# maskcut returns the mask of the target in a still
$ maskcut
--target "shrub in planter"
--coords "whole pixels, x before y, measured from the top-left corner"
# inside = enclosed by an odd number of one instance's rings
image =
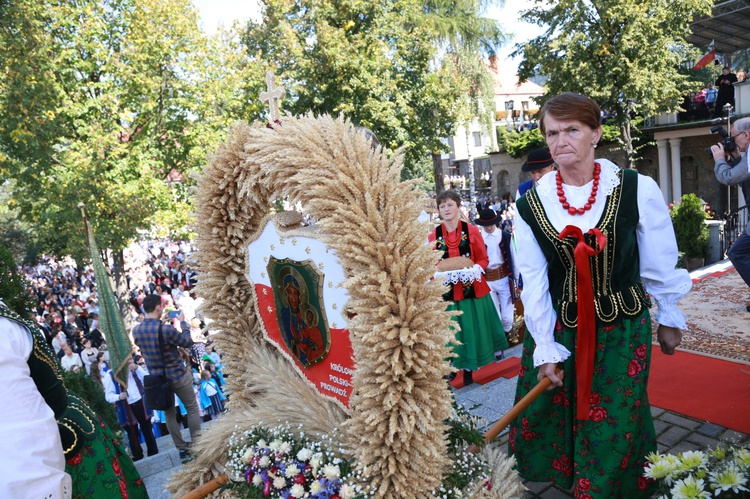
[[[707,215],[703,207],[703,203],[699,197],[694,194],[686,194],[681,197],[681,202],[673,207],[670,212],[675,232],[678,248],[688,258],[705,258],[708,252],[709,240],[709,232],[705,222]]]

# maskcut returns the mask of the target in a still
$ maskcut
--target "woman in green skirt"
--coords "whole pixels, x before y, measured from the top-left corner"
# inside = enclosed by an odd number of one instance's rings
[[[445,191],[437,197],[436,202],[443,222],[433,230],[428,240],[435,243],[435,248],[444,252],[443,257],[437,266],[439,278],[444,278],[446,283],[450,288],[444,295],[444,300],[451,302],[447,310],[460,310],[462,314],[453,318],[458,324],[456,339],[460,344],[454,345],[453,352],[457,355],[453,360],[454,366],[464,370],[464,385],[473,383],[472,371],[495,360],[495,356],[508,346],[504,330],[497,311],[489,294],[490,288],[482,275],[489,262],[484,241],[478,228],[460,219],[461,198],[456,191]]]
[[[559,170],[544,175],[517,203],[516,234],[518,269],[524,280],[523,301],[527,328],[516,400],[526,395],[539,380],[549,377],[553,384],[510,426],[509,451],[517,458],[519,474],[526,480],[552,482],[573,490],[575,498],[650,498],[652,485],[642,476],[647,455],[657,449],[647,393],[652,341],[649,294],[657,301],[658,340],[664,353],[672,355],[686,326],[684,315],[677,310],[677,303],[693,285],[687,271],[676,269],[677,247],[667,207],[656,181],[633,170],[622,170],[606,159],[595,159],[595,147],[602,134],[599,106],[588,97],[569,93],[551,98],[540,111],[540,128]]]

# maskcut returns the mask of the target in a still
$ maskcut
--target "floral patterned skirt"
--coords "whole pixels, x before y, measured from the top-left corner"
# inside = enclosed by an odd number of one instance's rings
[[[112,499],[116,498],[133,499],[148,498],[146,488],[134,464],[122,445],[114,436],[112,432],[99,418],[97,431],[93,438],[85,442],[84,446],[79,454],[67,460],[65,471],[72,477],[72,499],[85,498],[93,498]]]
[[[576,392],[575,349],[576,329],[564,328],[557,324],[554,339],[574,353],[563,363],[564,386],[541,394],[511,426],[509,437],[509,453],[516,457],[519,473],[526,481],[553,482],[567,489],[573,488],[575,498],[649,498],[652,492],[652,483],[643,478],[643,468],[646,462],[645,456],[657,449],[653,422],[647,396],[647,387],[651,354],[651,324],[648,309],[638,316],[620,321],[608,326],[598,326],[593,379],[589,404],[590,420],[576,420]],[[526,333],[516,396],[516,403],[537,384],[538,369],[533,367],[534,339]]]

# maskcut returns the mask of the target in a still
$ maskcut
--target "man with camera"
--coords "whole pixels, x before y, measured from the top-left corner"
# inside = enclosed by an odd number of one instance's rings
[[[741,186],[746,205],[750,200],[750,173],[747,154],[737,162],[741,152],[747,151],[750,144],[750,118],[743,118],[736,121],[728,138],[710,148],[715,162],[715,176],[720,183],[732,186],[737,185]],[[750,225],[748,225],[743,233],[732,245],[728,252],[728,256],[735,268],[746,284],[750,287]],[[750,302],[746,309],[750,312]],[[737,163],[731,167],[730,163]]]
[[[146,319],[133,329],[134,340],[146,361],[149,373],[154,374],[165,373],[172,391],[179,397],[186,409],[191,441],[195,441],[201,430],[201,423],[198,404],[193,389],[193,376],[183,361],[177,347],[188,348],[193,345],[194,339],[190,333],[190,328],[181,311],[177,311],[169,318],[179,320],[182,333],[169,324],[162,324],[163,312],[161,295],[153,294],[147,296],[142,303]],[[175,407],[173,405],[164,411],[167,427],[174,443],[175,447],[179,449],[181,460],[189,456],[188,444],[182,439],[179,425],[176,419]],[[159,334],[160,328],[163,339],[164,349],[160,347]]]

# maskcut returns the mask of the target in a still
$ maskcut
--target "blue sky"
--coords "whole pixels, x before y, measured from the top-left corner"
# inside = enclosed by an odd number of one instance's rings
[[[228,27],[236,20],[260,19],[259,13],[260,9],[259,4],[256,0],[193,0],[200,13],[203,29],[210,34],[214,32],[220,24]],[[527,40],[541,34],[542,30],[537,26],[518,22],[518,12],[534,5],[533,0],[507,0],[502,8],[494,7],[488,12],[488,16],[501,21],[501,24],[506,32],[513,33],[515,37],[508,45],[500,49],[499,54],[501,60],[505,60],[513,50],[513,45],[517,42]],[[507,59],[507,64],[515,69],[520,61]]]

